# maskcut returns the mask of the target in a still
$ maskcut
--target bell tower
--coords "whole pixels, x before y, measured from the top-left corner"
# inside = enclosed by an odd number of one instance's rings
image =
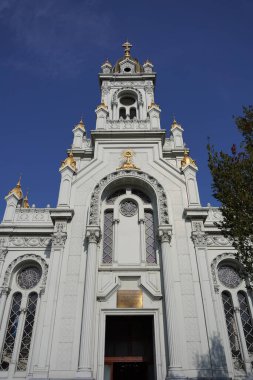
[[[124,49],[124,56],[117,61],[114,66],[107,60],[101,67],[102,71],[99,75],[101,90],[101,101],[96,110],[97,117],[96,130],[116,130],[120,129],[125,130],[133,130],[138,129],[147,130],[160,129],[160,109],[154,100],[154,91],[156,74],[153,70],[153,64],[148,60],[142,65],[137,59],[132,57],[131,52],[132,44],[127,41],[122,46]]]

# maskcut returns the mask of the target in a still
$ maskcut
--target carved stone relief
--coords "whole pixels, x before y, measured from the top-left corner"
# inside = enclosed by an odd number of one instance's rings
[[[132,87],[126,87],[128,86],[124,87],[124,91],[128,90],[136,93],[138,97],[138,102],[143,103],[143,100],[141,92],[137,89]],[[113,102],[117,102],[118,98],[118,94],[123,90],[120,88],[114,92],[112,99]]]
[[[51,218],[50,215],[50,211],[47,209],[43,209],[31,208],[29,209],[17,208],[15,213],[15,217],[14,221],[17,222],[23,222],[42,223],[48,223],[52,224]]]
[[[9,247],[44,247],[42,248],[50,247],[51,245],[51,241],[52,241],[51,237],[44,237],[30,236],[26,236],[24,237],[11,237],[9,241]]]
[[[52,244],[53,248],[60,248],[64,247],[67,237],[66,226],[67,226],[66,222],[60,222],[60,221],[55,223],[55,227],[54,232],[52,236]]]
[[[128,170],[120,170],[112,173],[103,178],[96,186],[92,194],[90,206],[89,225],[99,225],[101,195],[105,187],[110,183],[121,178],[134,178],[139,179],[149,184],[154,190],[157,196],[159,219],[160,224],[169,224],[168,214],[168,210],[167,199],[165,192],[163,188],[154,177],[140,171]]]

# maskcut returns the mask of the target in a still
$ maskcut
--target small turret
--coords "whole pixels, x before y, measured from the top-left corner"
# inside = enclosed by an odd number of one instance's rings
[[[76,162],[73,155],[72,150],[68,153],[68,154],[67,158],[63,161],[62,162],[60,169],[62,169],[68,166],[69,167],[70,167],[75,173],[77,169],[76,166]]]
[[[21,175],[16,185],[13,189],[9,191],[8,195],[13,194],[17,195],[16,196],[19,200],[22,199],[23,195],[23,193],[21,187]]]

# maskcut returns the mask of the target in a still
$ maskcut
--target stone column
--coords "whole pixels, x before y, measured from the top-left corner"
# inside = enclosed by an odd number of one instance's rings
[[[141,218],[142,219],[139,219],[140,230],[141,242],[141,262],[144,264],[146,264],[147,260],[146,259],[146,247],[145,230],[145,219]]]
[[[1,329],[3,315],[5,310],[6,301],[9,293],[10,292],[10,288],[8,287],[3,287],[1,288],[0,305],[0,327]]]
[[[240,309],[239,307],[234,307],[234,310],[236,322],[238,328],[238,332],[240,340],[240,344],[243,357],[244,364],[245,366],[245,370],[248,375],[252,374],[251,373],[252,368],[251,361],[249,357],[248,351],[245,339],[243,328],[241,320]]]
[[[176,301],[174,292],[173,275],[173,266],[170,249],[170,244],[172,232],[171,226],[167,225],[168,226],[159,226],[159,236],[161,244],[162,264],[163,277],[164,289],[164,301],[166,314],[167,334],[167,341],[169,358],[168,373],[169,378],[179,375],[179,372],[182,368],[180,350],[180,344],[179,340],[178,327],[176,321]]]
[[[113,222],[113,246],[112,259],[112,263],[117,263],[118,261],[118,256],[116,256],[118,253],[118,235],[119,219],[114,219]]]
[[[80,346],[79,367],[77,377],[85,379],[93,377],[93,359],[94,337],[94,329],[96,297],[97,251],[97,247],[100,237],[100,228],[96,226],[88,226],[86,232],[86,236],[88,243],[87,256],[86,273],[84,295],[81,338],[80,342]]]
[[[39,379],[48,378],[49,362],[50,357],[55,318],[57,300],[59,289],[60,277],[61,275],[62,259],[65,243],[67,236],[67,224],[66,220],[59,220],[55,222],[55,228],[52,240],[52,246],[50,267],[50,271],[48,275],[48,279],[47,290],[45,295],[46,299],[46,310],[42,327],[41,337],[40,345],[37,362],[34,367],[34,373]]]

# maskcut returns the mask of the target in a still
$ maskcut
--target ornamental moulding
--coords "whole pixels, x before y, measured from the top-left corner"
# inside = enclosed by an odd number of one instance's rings
[[[120,92],[124,92],[127,91],[136,93],[138,97],[138,101],[139,103],[143,103],[143,100],[141,92],[137,89],[132,87],[124,87],[124,89],[120,88],[114,92],[112,99],[113,102],[117,102],[118,96]]]
[[[8,286],[10,282],[11,274],[12,274],[14,269],[18,264],[27,262],[34,261],[38,263],[41,267],[42,271],[42,283],[41,285],[43,290],[45,288],[48,270],[48,265],[44,259],[37,255],[33,254],[27,254],[18,257],[10,263],[6,271],[4,276],[3,287],[8,287]]]
[[[217,277],[217,270],[218,264],[222,261],[226,259],[228,259],[232,260],[236,262],[234,254],[230,253],[223,253],[219,255],[212,261],[211,266],[211,273],[213,281],[214,289],[217,294],[219,291],[219,283]],[[239,263],[238,264],[239,266]]]
[[[156,195],[158,210],[159,224],[165,225],[169,223],[168,212],[167,198],[164,190],[160,183],[153,177],[143,172],[139,171],[123,170],[112,173],[103,178],[96,186],[92,194],[90,206],[89,225],[99,225],[100,208],[101,200],[101,196],[106,186],[113,182],[122,178],[135,178],[144,182],[151,186]]]
[[[24,247],[44,247],[42,248],[50,247],[52,239],[49,237],[33,237],[26,236],[24,237],[11,237],[9,241],[9,247],[19,247],[23,248]]]

